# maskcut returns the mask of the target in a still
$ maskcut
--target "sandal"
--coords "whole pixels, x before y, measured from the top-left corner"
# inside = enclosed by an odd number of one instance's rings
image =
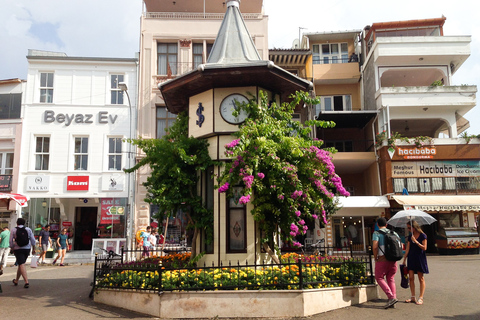
[[[14,278],[12,281],[14,285],[14,286],[18,286],[18,280],[17,282]]]
[[[24,288],[29,288],[29,283],[25,283]]]
[[[423,298],[419,298],[416,302],[417,305],[423,305],[423,301],[424,303]]]
[[[417,303],[416,300],[417,299],[413,296],[409,299],[405,300],[405,303]]]

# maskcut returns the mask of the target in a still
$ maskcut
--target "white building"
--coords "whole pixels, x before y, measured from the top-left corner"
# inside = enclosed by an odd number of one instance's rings
[[[134,126],[138,59],[134,58],[106,58],[70,57],[63,53],[29,50],[27,58],[29,66],[24,103],[24,123],[22,135],[20,168],[18,183],[18,191],[30,197],[29,206],[22,212],[28,224],[38,232],[45,224],[51,224],[53,233],[63,227],[69,228],[74,250],[91,250],[93,238],[110,239],[103,243],[105,248],[118,250],[118,245],[125,241],[129,227],[127,221],[129,198],[133,198],[133,191],[130,187],[130,178],[122,169],[133,166],[132,148],[124,139],[132,137],[135,131]],[[125,96],[119,83],[126,83],[130,96]]]

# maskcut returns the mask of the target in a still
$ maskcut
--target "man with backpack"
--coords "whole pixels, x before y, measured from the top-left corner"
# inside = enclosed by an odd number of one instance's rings
[[[16,287],[21,275],[25,281],[24,288],[29,288],[29,284],[26,271],[25,262],[30,254],[30,249],[35,256],[35,239],[33,233],[31,229],[25,226],[25,219],[21,218],[17,218],[17,227],[12,230],[10,236],[10,246],[16,258],[17,265],[18,265],[16,277],[12,282]]]
[[[378,284],[385,293],[387,295],[388,301],[384,308],[393,308],[398,301],[396,297],[396,287],[394,278],[397,271],[397,261],[401,259],[403,253],[401,247],[401,242],[398,234],[386,228],[387,223],[385,218],[382,217],[377,220],[379,230],[374,232],[372,237],[373,245],[373,253],[375,261],[375,278]]]

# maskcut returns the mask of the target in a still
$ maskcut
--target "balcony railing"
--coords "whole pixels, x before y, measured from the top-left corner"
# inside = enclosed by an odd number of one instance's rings
[[[160,83],[162,83],[175,78],[178,76],[191,71],[195,69],[197,67],[195,66],[194,66],[193,62],[178,62],[176,63],[169,63],[166,69],[166,74],[158,74],[153,76],[155,81],[155,86],[156,86]]]
[[[144,17],[148,19],[177,19],[196,20],[201,19],[218,20],[222,20],[224,17],[224,13],[212,13],[190,12],[144,12]],[[243,13],[242,15],[244,20],[262,19],[264,16],[260,13]]]

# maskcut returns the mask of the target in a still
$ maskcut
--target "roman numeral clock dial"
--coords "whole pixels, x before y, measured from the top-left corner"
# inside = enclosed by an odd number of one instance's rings
[[[238,108],[236,102],[241,103],[249,103],[248,99],[244,96],[240,94],[232,94],[223,99],[220,105],[220,113],[223,119],[227,122],[231,124],[239,124],[245,121],[248,116],[248,114],[242,109],[236,118],[232,113]]]

